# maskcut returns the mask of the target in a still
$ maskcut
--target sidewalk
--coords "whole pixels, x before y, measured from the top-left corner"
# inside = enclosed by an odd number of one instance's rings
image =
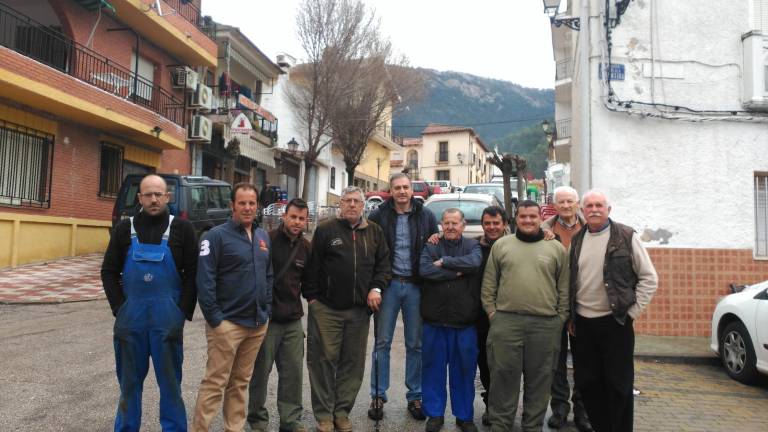
[[[10,269],[0,270],[0,304],[44,304],[96,300],[105,298],[100,279],[100,268],[103,257],[102,253],[60,259],[45,263],[28,265]],[[668,363],[707,364],[716,364],[719,360],[709,349],[709,337],[680,337],[637,335],[636,340],[635,356],[641,360]]]
[[[75,257],[64,258],[43,263],[33,264],[0,270],[0,304],[37,304],[58,303],[95,300],[105,298],[100,278],[100,268],[104,254],[91,254]]]

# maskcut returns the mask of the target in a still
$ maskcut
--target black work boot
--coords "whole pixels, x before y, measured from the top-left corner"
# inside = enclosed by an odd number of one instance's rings
[[[423,412],[421,400],[413,400],[408,402],[407,409],[411,416],[416,420],[421,421],[427,419]]]
[[[440,416],[441,417],[432,417],[428,419],[426,423],[425,432],[439,432],[442,427],[444,423],[444,417]]]
[[[463,421],[459,419],[456,419],[456,424],[462,432],[478,432],[478,430],[475,425],[473,421]]]
[[[580,412],[574,411],[574,421],[575,425],[579,432],[594,432],[590,422],[585,412]]]
[[[570,410],[566,408],[567,409],[555,409],[552,414],[550,418],[548,419],[547,424],[550,428],[555,429],[559,429],[565,426],[567,422],[568,414]]]
[[[383,406],[385,402],[381,397],[374,397],[371,402],[370,407],[367,413],[369,418],[372,420],[382,420],[384,412],[383,410]]]

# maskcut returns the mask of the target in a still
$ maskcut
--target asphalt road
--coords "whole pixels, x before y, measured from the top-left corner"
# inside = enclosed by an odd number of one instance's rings
[[[52,305],[0,305],[0,431],[111,431],[118,395],[112,344],[112,318],[106,300]],[[748,387],[730,380],[720,367],[636,362],[636,386],[641,392],[635,403],[635,430],[640,431],[764,431],[768,420],[768,386]],[[422,431],[423,423],[412,420],[405,412],[404,351],[402,328],[398,327],[393,345],[392,360],[392,385],[381,431]],[[202,318],[198,310],[195,319],[186,325],[183,393],[190,418],[206,358],[206,350]],[[159,431],[158,396],[152,369],[145,384],[143,431]],[[357,431],[372,431],[373,423],[365,416],[369,401],[367,372],[352,417]],[[270,430],[278,431],[275,419],[276,375],[274,371],[269,388],[268,405],[272,418]],[[307,427],[314,427],[305,367],[304,420]],[[475,417],[478,423],[483,408],[478,392],[475,402]],[[448,407],[445,431],[454,431],[453,418]],[[210,430],[221,431],[223,427],[219,416]],[[576,430],[570,427],[561,431],[570,432]]]

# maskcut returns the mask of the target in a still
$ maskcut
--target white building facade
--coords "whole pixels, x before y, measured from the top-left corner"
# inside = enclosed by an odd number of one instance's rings
[[[639,327],[642,332],[667,335],[708,335],[712,309],[718,298],[728,292],[728,283],[752,283],[768,278],[768,160],[766,141],[768,137],[768,75],[768,10],[768,0],[725,2],[712,0],[642,1],[608,1],[596,0],[544,1],[545,5],[561,3],[552,20],[553,55],[557,66],[555,160],[569,176],[562,180],[582,192],[595,187],[606,191],[611,200],[613,218],[638,230],[649,247],[661,279],[660,292]]]

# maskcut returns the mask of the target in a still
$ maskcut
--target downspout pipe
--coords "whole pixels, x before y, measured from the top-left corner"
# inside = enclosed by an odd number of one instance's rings
[[[590,8],[591,0],[581,0],[580,25],[580,39],[579,66],[581,73],[581,77],[579,89],[579,110],[582,116],[581,124],[580,143],[581,151],[579,163],[578,187],[582,194],[592,188],[592,148],[590,140],[591,138],[591,113],[590,90],[592,75],[590,67],[591,34],[590,15]]]

